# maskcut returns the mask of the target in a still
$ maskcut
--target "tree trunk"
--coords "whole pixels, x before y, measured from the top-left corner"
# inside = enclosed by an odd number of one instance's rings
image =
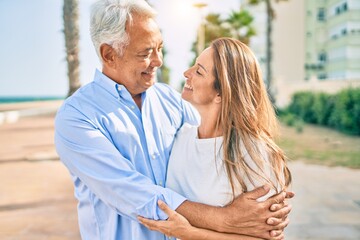
[[[64,28],[65,41],[66,51],[66,56],[68,71],[69,90],[67,96],[71,96],[81,85],[79,77],[79,33],[78,20],[79,16],[78,11],[78,0],[64,0],[63,12]]]
[[[268,92],[271,101],[274,103],[275,100],[273,95],[272,82],[272,65],[271,67],[272,61],[272,27],[274,16],[274,14],[273,9],[271,4],[271,0],[265,0],[267,14],[267,18],[266,39],[266,80]]]

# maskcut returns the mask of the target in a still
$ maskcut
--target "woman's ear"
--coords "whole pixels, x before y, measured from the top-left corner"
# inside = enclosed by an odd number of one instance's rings
[[[216,97],[215,98],[215,103],[221,103],[222,99],[220,93],[217,93]]]
[[[116,51],[110,45],[106,44],[102,44],[100,47],[100,54],[104,64],[111,67],[115,65],[115,58],[117,55]]]

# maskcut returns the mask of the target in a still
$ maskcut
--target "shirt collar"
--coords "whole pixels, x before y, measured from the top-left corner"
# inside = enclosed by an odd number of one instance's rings
[[[96,83],[107,90],[112,95],[117,98],[120,96],[126,95],[130,95],[124,85],[119,84],[114,81],[102,73],[100,70],[96,69],[94,78],[94,82]]]
[[[123,98],[130,100],[132,100],[131,94],[128,91],[124,85],[120,84],[117,83],[102,73],[100,70],[96,69],[94,78],[94,82],[104,88],[116,98],[122,97]],[[145,99],[147,94],[146,95],[146,91],[142,93],[142,100],[144,100]]]

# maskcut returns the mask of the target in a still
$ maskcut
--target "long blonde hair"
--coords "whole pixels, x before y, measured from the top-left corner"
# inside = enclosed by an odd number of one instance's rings
[[[223,130],[223,157],[225,162],[225,166],[232,189],[233,195],[235,198],[235,187],[237,182],[242,186],[242,191],[246,192],[247,188],[245,184],[243,173],[254,185],[254,180],[257,179],[264,183],[270,183],[276,191],[280,184],[281,189],[285,189],[291,183],[291,174],[286,164],[286,159],[283,152],[274,141],[274,137],[277,132],[277,121],[274,109],[270,101],[262,79],[260,67],[252,51],[244,44],[236,39],[226,38],[219,38],[211,43],[211,47],[214,51],[214,74],[215,78],[214,87],[219,93],[222,99],[222,108],[217,123]],[[263,144],[268,155],[269,162],[275,175],[276,182],[272,182],[269,175],[265,174],[264,164],[259,143]],[[247,164],[244,158],[245,153],[249,155],[260,171],[256,171]]]

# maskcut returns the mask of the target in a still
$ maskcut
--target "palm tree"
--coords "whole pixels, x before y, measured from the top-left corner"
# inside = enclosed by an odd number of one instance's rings
[[[238,11],[233,11],[227,18],[223,19],[221,18],[220,14],[212,13],[208,14],[205,18],[205,48],[209,46],[212,41],[220,37],[231,37],[239,40],[247,44],[248,44],[251,37],[255,35],[255,31],[252,25],[253,18],[249,12],[245,10],[241,9]],[[198,39],[193,44],[192,50],[195,54],[195,56],[198,54],[196,48]],[[195,58],[191,64],[193,64],[196,58]]]
[[[78,20],[79,16],[78,11],[78,0],[64,0],[63,12],[64,28],[65,41],[66,51],[66,57],[68,70],[69,90],[67,96],[71,96],[81,85],[79,77],[79,33]]]
[[[260,3],[260,2],[264,2],[266,6],[266,13],[267,19],[266,24],[266,82],[270,99],[273,103],[275,101],[271,87],[272,87],[272,70],[271,66],[272,58],[272,37],[273,21],[275,18],[275,12],[272,5],[272,1],[270,0],[249,0],[250,5],[256,5]],[[288,0],[275,0],[275,2],[286,1]]]
[[[229,22],[231,26],[231,33],[232,37],[237,39],[248,45],[251,37],[255,35],[256,33],[254,28],[252,25],[253,20],[253,16],[247,11],[242,9],[239,11],[233,11],[230,15],[226,20],[226,22]]]
[[[243,9],[238,10],[240,11],[233,11],[227,18],[223,19],[221,18],[220,14],[214,13],[210,13],[205,16],[205,42],[204,47],[207,48],[213,40],[222,37],[231,37],[239,40],[248,45],[250,38],[256,34],[255,30],[252,25],[253,19],[252,15],[247,11]],[[197,41],[193,42],[191,51],[194,53],[194,57],[189,65],[191,66],[195,64],[196,58],[198,56],[197,43],[198,39],[195,40]],[[182,84],[183,86],[185,82],[183,80]]]

